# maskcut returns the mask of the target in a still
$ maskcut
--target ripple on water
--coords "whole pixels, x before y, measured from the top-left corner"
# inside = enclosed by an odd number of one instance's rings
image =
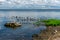
[[[22,26],[15,29],[7,28],[6,28],[3,26],[0,27],[4,28],[0,30],[0,39],[3,40],[32,40],[32,36],[33,34],[37,34],[41,32],[39,31],[45,29],[45,26],[35,27],[34,26],[29,24],[27,26],[26,24]]]

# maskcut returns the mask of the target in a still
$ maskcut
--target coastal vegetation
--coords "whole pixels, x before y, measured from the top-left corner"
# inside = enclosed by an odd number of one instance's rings
[[[49,19],[41,21],[39,20],[33,23],[34,25],[39,26],[42,24],[40,23],[44,23],[46,27],[47,26],[52,26],[53,27],[60,26],[60,19]]]
[[[60,20],[58,19],[50,19],[42,21],[44,22],[46,26],[51,26],[55,27],[56,26],[60,26]]]
[[[45,24],[46,28],[47,29],[43,30],[38,34],[33,34],[32,36],[33,40],[54,40],[54,37],[57,37],[56,39],[58,39],[58,37],[60,38],[60,19],[49,19],[41,21]],[[39,22],[42,22],[40,21],[38,22],[36,23],[41,24]],[[59,40],[60,40],[60,39],[59,39]]]

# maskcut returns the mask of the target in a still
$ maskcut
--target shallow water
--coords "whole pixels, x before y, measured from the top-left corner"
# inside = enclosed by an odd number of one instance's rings
[[[2,25],[0,27],[2,27],[2,29],[0,29],[0,40],[24,40],[22,39],[27,40],[32,40],[32,36],[33,34],[37,34],[41,32],[39,31],[45,29],[45,27],[44,26],[36,27],[31,24],[23,24],[22,26],[15,29],[9,28],[4,27],[2,23]]]
[[[10,28],[6,28],[4,25],[4,23],[5,23],[10,20],[6,18],[8,18],[12,16],[16,16],[27,17],[34,17],[39,18],[39,17],[43,18],[47,17],[48,18],[57,18],[58,17],[59,19],[60,15],[60,12],[28,12],[16,11],[0,11],[0,40],[32,40],[32,35],[35,34],[39,34],[41,30],[47,29],[46,28],[46,27],[42,25],[43,26],[36,27],[32,24],[23,24],[22,26],[15,29]]]

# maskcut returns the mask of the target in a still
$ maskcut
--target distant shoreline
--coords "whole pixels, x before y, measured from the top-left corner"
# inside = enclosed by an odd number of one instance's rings
[[[0,11],[33,11],[44,12],[48,12],[46,11],[50,12],[51,11],[60,12],[60,9],[0,9]]]

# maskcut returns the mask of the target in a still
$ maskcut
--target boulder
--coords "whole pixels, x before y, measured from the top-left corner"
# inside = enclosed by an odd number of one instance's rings
[[[13,28],[20,27],[22,25],[19,23],[5,23],[4,25],[5,27],[9,27]]]

